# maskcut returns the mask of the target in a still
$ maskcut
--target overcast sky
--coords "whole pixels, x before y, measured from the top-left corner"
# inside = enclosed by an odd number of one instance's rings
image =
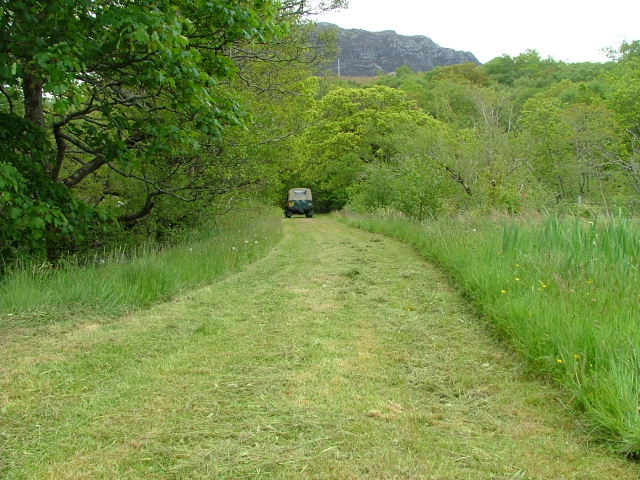
[[[516,0],[440,0],[436,1],[420,0],[351,0],[349,9],[327,13],[317,17],[317,21],[334,23],[344,28],[358,28],[371,31],[392,30],[404,35],[425,35],[441,46],[461,50],[470,51],[483,63],[503,54],[515,56],[529,49],[538,50],[542,56],[571,62],[608,60],[602,50],[611,47],[617,48],[623,41],[640,40],[640,0],[542,0],[523,2]]]

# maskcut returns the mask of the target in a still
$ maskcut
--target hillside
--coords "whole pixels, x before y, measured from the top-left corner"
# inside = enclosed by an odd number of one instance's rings
[[[381,71],[391,72],[403,65],[408,65],[413,71],[428,71],[438,66],[454,65],[464,63],[480,63],[472,53],[441,47],[429,38],[424,36],[408,36],[400,35],[393,31],[372,32],[356,29],[344,29],[332,24],[322,23],[318,27],[326,29],[337,29],[338,43],[340,49],[339,60],[339,68],[337,59],[331,68],[337,74],[344,76],[374,76]]]

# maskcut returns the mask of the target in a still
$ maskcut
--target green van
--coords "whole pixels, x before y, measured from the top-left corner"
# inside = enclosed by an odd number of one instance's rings
[[[287,218],[291,218],[292,214],[303,214],[308,218],[313,217],[313,207],[311,190],[308,188],[294,188],[289,190],[288,195],[285,201],[284,211]]]

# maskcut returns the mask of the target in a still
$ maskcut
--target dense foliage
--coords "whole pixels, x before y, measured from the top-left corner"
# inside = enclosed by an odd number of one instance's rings
[[[306,185],[314,190],[318,209],[336,209],[348,204],[367,211],[387,206],[417,219],[469,210],[571,209],[583,214],[636,208],[640,184],[640,43],[626,43],[604,64],[571,64],[542,58],[534,51],[496,58],[484,65],[466,64],[439,68],[430,72],[413,72],[406,66],[362,85],[343,78],[317,77],[324,59],[331,56],[330,41],[314,31],[306,16],[311,10],[333,8],[344,2],[243,0],[239,2],[188,0],[148,2],[2,0],[0,4],[0,218],[0,253],[5,263],[22,256],[57,257],[66,252],[90,249],[109,241],[136,243],[145,235],[160,240],[213,214],[212,204],[234,206],[234,198],[252,195],[276,204],[288,187]]]
[[[495,59],[482,66],[470,64],[441,67],[431,72],[415,73],[406,67],[364,85],[350,84],[344,80],[329,94],[352,98],[354,88],[376,92],[381,97],[375,108],[348,111],[353,132],[361,132],[359,144],[351,147],[340,141],[340,151],[334,153],[332,167],[353,180],[340,187],[350,193],[346,201],[357,207],[368,209],[391,207],[417,218],[472,209],[518,212],[528,209],[570,209],[583,213],[636,208],[638,188],[638,136],[640,121],[637,99],[640,89],[639,43],[624,44],[611,62],[604,64],[570,64],[542,58],[533,50],[514,58],[506,56]],[[314,144],[327,153],[332,149],[316,134],[317,143],[307,141],[300,155],[303,160],[302,177],[317,168],[319,155],[314,150]],[[370,124],[378,117],[393,116],[398,104],[405,103],[404,120],[384,121],[385,129],[369,141]],[[341,112],[323,99],[317,106],[316,122],[323,122]],[[346,158],[351,171],[338,167]],[[395,103],[384,100],[393,92]]]
[[[194,212],[201,212],[215,197],[264,180],[262,164],[255,166],[253,145],[270,142],[262,128],[248,142],[241,126],[251,124],[245,107],[260,93],[265,105],[288,92],[299,93],[320,50],[302,20],[309,11],[336,7],[340,0],[315,4],[305,0],[250,0],[234,1],[170,0],[158,2],[139,0],[128,2],[85,0],[79,1],[1,0],[0,5],[0,140],[2,146],[0,214],[3,226],[0,242],[0,254],[4,260],[26,255],[47,255],[51,258],[99,240],[98,232],[116,232],[124,226],[131,234],[133,225],[145,221],[136,229],[161,234],[180,224],[193,222]],[[276,131],[287,127],[275,114]]]

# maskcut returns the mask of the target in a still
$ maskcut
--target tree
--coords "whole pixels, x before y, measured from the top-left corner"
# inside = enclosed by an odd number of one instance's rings
[[[416,127],[437,124],[433,118],[425,114],[400,91],[383,86],[362,89],[336,88],[319,101],[311,113],[310,126],[300,140],[298,151],[298,178],[315,190],[317,202],[328,208],[339,208],[348,201],[350,187],[361,180],[367,165],[391,162],[398,149],[393,133],[403,129],[413,131]]]
[[[35,254],[43,256],[47,253],[47,243],[42,241],[45,237],[59,249],[65,247],[66,241],[71,236],[77,244],[86,240],[91,221],[94,220],[92,212],[70,196],[64,186],[51,181],[43,167],[43,157],[49,151],[48,146],[39,129],[26,121],[13,118],[9,115],[0,112],[0,124],[5,126],[0,129],[0,218],[2,225],[0,232],[0,273],[5,269],[8,260],[28,254]]]
[[[540,94],[528,101],[525,105],[521,123],[523,129],[522,134],[524,155],[531,159],[531,164],[538,179],[545,184],[554,193],[557,200],[572,200],[581,197],[585,198],[594,197],[601,198],[603,194],[602,183],[611,180],[615,181],[615,171],[609,168],[618,162],[622,144],[621,132],[612,112],[602,103],[564,105],[560,100]]]
[[[630,43],[624,43],[619,50],[617,63],[607,76],[608,85],[607,100],[608,104],[616,114],[623,128],[636,140],[640,137],[640,40]]]
[[[171,0],[155,3],[139,0],[124,2],[92,0],[0,0],[0,107],[7,117],[1,128],[24,121],[29,126],[22,131],[42,136],[38,153],[18,148],[27,137],[3,136],[16,143],[6,146],[30,172],[41,171],[49,181],[99,199],[114,196],[131,209],[117,216],[121,222],[132,223],[149,214],[163,195],[188,201],[227,190],[234,182],[221,181],[215,160],[220,151],[219,143],[226,128],[241,124],[245,115],[238,101],[234,80],[243,77],[250,62],[279,62],[283,57],[269,57],[269,46],[289,38],[299,20],[312,9],[334,8],[340,1],[313,3],[303,0],[211,0]],[[46,189],[28,194],[41,199]],[[72,219],[63,213],[66,222]]]
[[[474,63],[465,63],[461,64],[448,66],[438,67],[430,74],[430,79],[433,81],[449,80],[459,82],[465,82],[479,86],[487,86],[489,83],[489,77],[483,67]]]

